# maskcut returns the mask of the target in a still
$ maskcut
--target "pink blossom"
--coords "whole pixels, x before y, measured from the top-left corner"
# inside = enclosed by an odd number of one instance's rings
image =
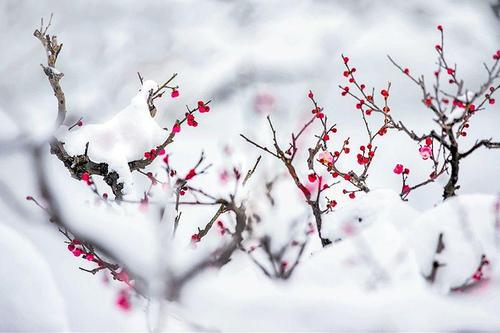
[[[118,295],[116,302],[116,304],[121,310],[125,311],[129,311],[131,307],[131,305],[128,293],[124,290],[122,290]]]
[[[143,213],[146,213],[148,209],[149,201],[148,195],[145,193],[143,198],[140,201],[139,207],[139,211]],[[152,175],[151,176],[152,178]]]
[[[220,182],[224,184],[228,182],[229,178],[229,174],[227,170],[223,170],[219,175]]]
[[[332,154],[327,151],[324,151],[319,154],[319,162],[323,164],[333,164],[333,159],[334,161]]]
[[[425,160],[429,159],[432,155],[432,149],[428,146],[422,146],[419,148],[419,152],[424,161]]]
[[[122,271],[115,274],[115,278],[120,281],[122,281],[126,283],[128,283],[130,282],[128,274],[122,269]]]

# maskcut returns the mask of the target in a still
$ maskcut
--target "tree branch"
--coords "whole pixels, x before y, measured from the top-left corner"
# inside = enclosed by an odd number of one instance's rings
[[[483,139],[485,140],[476,141],[476,142],[470,149],[465,152],[460,154],[459,157],[461,159],[466,157],[472,153],[477,149],[483,146],[489,149],[496,149],[500,148],[500,142],[493,142],[492,139]]]

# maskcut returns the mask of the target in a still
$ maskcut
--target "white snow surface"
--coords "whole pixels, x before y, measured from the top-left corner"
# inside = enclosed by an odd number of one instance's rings
[[[499,232],[497,224],[497,213],[494,208],[499,197],[478,194],[476,195],[466,195],[452,198],[432,209],[425,212],[417,218],[410,231],[412,235],[409,239],[416,255],[422,274],[429,275],[432,269],[432,262],[436,260],[445,266],[439,268],[435,283],[442,291],[447,291],[451,288],[458,287],[464,284],[466,280],[471,278],[481,262],[481,256],[485,255],[492,264],[483,270],[486,279],[492,278],[493,271],[498,271],[500,249],[496,243]],[[444,248],[440,254],[435,254],[440,232],[443,234]]]
[[[73,153],[82,153],[87,142],[100,138],[88,147],[92,158],[106,162],[119,172],[130,192],[133,183],[140,194],[149,183],[127,173],[126,160],[140,158],[166,136],[154,122],[170,124],[184,112],[184,105],[211,99],[213,112],[199,120],[197,129],[184,127],[179,138],[169,149],[177,170],[187,172],[203,148],[214,165],[206,179],[223,167],[230,170],[234,164],[247,170],[261,152],[243,142],[237,135],[244,132],[264,145],[272,143],[265,116],[269,111],[279,131],[278,140],[285,145],[292,130],[298,130],[310,113],[306,93],[311,88],[329,118],[340,126],[336,143],[350,135],[353,147],[367,143],[360,118],[353,115],[353,101],[339,96],[337,86],[345,83],[340,55],[345,52],[358,69],[360,81],[378,89],[391,81],[391,107],[396,117],[422,133],[434,123],[422,116],[421,93],[384,58],[388,52],[413,73],[431,78],[435,67],[436,24],[444,24],[448,58],[467,82],[467,89],[475,89],[484,80],[483,64],[499,46],[499,23],[488,1],[396,1],[319,1],[291,0],[284,6],[282,1],[190,1],[174,2],[116,0],[89,6],[88,2],[26,1],[7,0],[0,4],[0,40],[10,48],[1,54],[0,107],[8,116],[0,118],[0,136],[6,139],[27,128],[35,141],[48,138],[55,116],[55,99],[38,65],[44,54],[31,32],[41,16],[56,12],[51,29],[65,43],[57,68],[66,75],[62,81],[68,104],[68,123],[84,116],[84,126],[62,134]],[[492,245],[492,196],[464,195],[428,210],[441,200],[443,178],[410,195],[410,204],[402,203],[392,191],[376,191],[353,202],[334,188],[331,196],[339,202],[336,212],[325,216],[323,232],[339,242],[321,250],[315,233],[291,281],[270,281],[241,253],[219,272],[209,271],[186,288],[179,311],[182,323],[195,322],[207,330],[304,330],[499,331],[498,249]],[[13,275],[12,267],[0,269],[0,303],[19,310],[24,296],[24,315],[43,310],[25,306],[38,303],[20,287],[42,285],[45,299],[64,298],[71,328],[77,331],[145,331],[142,301],[134,302],[132,312],[122,314],[114,304],[116,289],[102,285],[100,278],[77,270],[83,259],[73,257],[59,236],[42,215],[35,228],[17,216],[6,222],[41,247],[36,253],[50,263],[62,292],[60,296],[42,269],[28,270],[41,263],[18,246],[23,241],[0,228],[0,251],[28,274]],[[51,179],[73,228],[86,237],[106,243],[132,272],[145,274],[149,282],[163,265],[188,267],[208,249],[201,243],[196,249],[189,245],[189,236],[210,219],[217,207],[184,208],[173,252],[159,239],[164,232],[148,219],[156,219],[154,208],[144,215],[132,204],[119,213],[94,207],[95,197],[83,182],[73,181],[59,161],[51,169]],[[427,178],[431,164],[420,157],[417,143],[389,133],[377,151],[384,158],[376,158],[370,170],[369,187],[400,188],[400,179],[390,172],[397,162],[411,168],[410,185]],[[307,223],[311,219],[297,189],[277,189],[278,207],[256,204],[265,221],[256,233],[273,235],[277,247],[302,229],[290,230],[291,222]],[[460,194],[499,192],[498,184],[484,179],[499,179],[498,152],[480,150],[461,164]],[[158,81],[178,71],[181,96],[164,107],[162,98],[156,120],[151,119],[140,92],[123,111],[116,113],[137,91],[137,71]],[[16,155],[0,159],[4,182],[21,198],[35,191],[36,184],[29,169],[29,155],[19,151]],[[463,142],[470,146],[477,137],[496,137],[500,115],[498,102],[476,118]],[[491,262],[484,284],[464,293],[448,294],[449,288],[460,284],[472,274],[483,252]],[[251,183],[266,173],[270,180],[282,171],[280,164],[265,155]],[[428,288],[423,278],[434,259],[448,263],[439,270],[434,288]],[[226,186],[196,178],[193,183],[222,195],[232,190],[233,182]],[[64,330],[64,313],[53,311],[47,331]],[[255,99],[264,95],[275,101],[263,114],[255,112]],[[445,250],[438,256],[434,255],[438,233],[444,232]],[[207,246],[222,242],[216,230],[206,237]],[[235,153],[229,158],[216,155],[226,143]],[[0,323],[12,323],[11,312],[0,311]],[[298,171],[300,179],[308,179],[304,163]],[[138,134],[125,143],[123,135]],[[120,126],[135,124],[129,132]],[[231,226],[232,219],[224,216],[224,223]],[[353,161],[345,167],[360,167]]]
[[[207,327],[216,327],[225,331],[244,330],[312,330],[317,331],[370,330],[403,330],[442,331],[463,329],[480,330],[500,330],[500,319],[495,312],[500,303],[500,279],[488,274],[486,280],[471,292],[451,294],[440,286],[455,286],[473,273],[479,262],[477,253],[486,252],[494,270],[498,268],[499,247],[495,247],[492,219],[495,200],[493,196],[469,195],[451,199],[433,209],[419,213],[402,201],[396,193],[388,190],[375,190],[344,208],[330,214],[323,228],[324,234],[343,238],[329,247],[305,256],[290,281],[273,281],[266,278],[244,254],[240,254],[219,272],[208,272],[198,279],[186,292],[183,298],[184,312],[195,317]],[[437,285],[429,286],[423,278],[433,257],[437,231],[444,231],[447,248],[439,259],[450,266],[438,272]],[[475,245],[463,238],[463,226],[458,224],[457,218],[465,213],[480,217],[472,229]],[[456,210],[459,203],[463,210]]]
[[[54,280],[52,273],[43,256],[35,246],[25,237],[11,228],[6,226],[2,221],[0,225],[0,252],[3,258],[0,270],[0,332],[31,331],[59,332],[68,330],[68,323],[66,317],[65,303]]]
[[[130,104],[116,114],[109,120],[100,124],[84,124],[81,128],[77,126],[69,132],[66,126],[61,127],[58,133],[58,137],[64,144],[65,149],[72,156],[84,153],[88,142],[88,156],[95,162],[104,162],[108,164],[110,169],[118,172],[120,180],[124,182],[124,192],[128,193],[134,184],[129,167],[128,162],[144,158],[144,153],[154,149],[166,139],[167,134],[150,115],[147,100],[151,90],[155,91],[158,87],[157,83],[151,80],[146,80],[139,91],[131,100]]]

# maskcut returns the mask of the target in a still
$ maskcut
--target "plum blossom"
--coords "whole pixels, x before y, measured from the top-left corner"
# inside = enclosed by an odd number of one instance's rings
[[[398,164],[394,167],[393,172],[396,174],[401,174],[403,172],[404,168],[402,164]]]
[[[432,149],[428,146],[422,146],[419,148],[419,152],[423,160],[425,160],[429,159],[432,155]]]
[[[333,158],[332,154],[327,151],[324,151],[319,154],[319,162],[323,164],[333,164]]]

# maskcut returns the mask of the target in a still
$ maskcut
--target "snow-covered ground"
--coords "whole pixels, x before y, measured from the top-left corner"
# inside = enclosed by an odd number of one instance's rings
[[[271,141],[264,115],[271,113],[282,142],[311,116],[307,92],[311,89],[329,117],[338,125],[340,138],[350,136],[353,148],[365,143],[362,120],[354,114],[352,101],[341,97],[337,85],[343,83],[341,53],[349,55],[366,85],[380,87],[391,81],[392,115],[423,131],[433,125],[420,102],[420,93],[386,59],[388,53],[414,72],[431,77],[435,66],[436,24],[445,26],[447,53],[473,90],[486,77],[482,66],[500,46],[499,22],[487,1],[388,1],[176,1],[115,1],[65,2],[32,0],[0,2],[0,39],[4,48],[0,56],[0,141],[27,132],[31,138],[43,138],[51,129],[56,113],[56,102],[40,66],[44,55],[40,44],[32,35],[41,17],[55,14],[51,29],[65,45],[58,61],[68,105],[68,124],[83,117],[84,127],[64,134],[72,153],[80,152],[91,138],[89,155],[103,162],[116,162],[115,153],[135,159],[158,142],[162,127],[169,127],[185,113],[185,104],[195,107],[197,100],[212,100],[210,113],[199,117],[197,128],[185,126],[168,150],[174,167],[185,175],[195,163],[203,149],[212,168],[194,183],[219,196],[232,191],[232,184],[220,185],[219,172],[233,165],[247,171],[261,153],[239,138],[241,132],[263,143]],[[400,135],[389,134],[381,143],[367,183],[376,190],[353,201],[337,193],[338,211],[325,217],[322,234],[337,242],[322,251],[314,234],[301,263],[289,281],[270,281],[245,254],[240,253],[220,271],[209,270],[194,280],[185,290],[179,304],[167,304],[157,311],[165,330],[309,330],[416,330],[421,331],[500,330],[500,322],[496,310],[500,304],[500,243],[497,204],[500,152],[481,150],[462,163],[459,197],[441,204],[441,181],[413,193],[406,204],[398,198],[400,183],[391,170],[398,162],[412,168],[411,179],[422,179],[428,176],[430,164],[420,158],[417,144]],[[0,193],[10,204],[0,201],[0,331],[24,330],[37,331],[145,331],[156,314],[142,298],[132,298],[132,311],[122,311],[115,304],[121,283],[77,269],[90,264],[68,252],[64,238],[37,207],[23,199],[28,195],[37,195],[31,157],[18,149],[0,155]],[[164,242],[165,231],[152,222],[158,212],[152,208],[145,214],[132,205],[110,211],[103,205],[95,207],[95,196],[83,183],[71,178],[59,161],[48,158],[49,179],[73,227],[83,235],[110,245],[130,271],[151,282],[169,266],[181,270],[222,239],[215,229],[197,249],[190,245],[190,236],[212,216],[217,207],[184,209],[175,243]],[[292,237],[301,237],[311,214],[291,182],[280,181],[274,191],[277,206],[273,208],[260,199],[266,195],[260,185],[283,171],[283,165],[264,155],[258,170],[237,200],[248,198],[248,209],[260,213],[264,222],[254,232],[273,235],[273,245],[277,248]],[[144,108],[137,72],[158,83],[178,72],[179,98],[160,100],[156,119],[136,117],[134,112]],[[498,138],[499,102],[473,120],[467,139],[470,144],[476,136]],[[114,126],[133,123],[149,128],[147,137],[127,130],[115,137],[116,149],[99,143],[108,142]],[[481,272],[484,282],[465,293],[449,293],[449,289],[466,285],[475,273],[484,254],[489,262]],[[148,181],[122,173],[140,196]],[[432,287],[425,282],[435,260],[443,264]],[[442,232],[445,249],[436,254],[436,245]],[[168,193],[155,188],[155,200],[164,199]],[[122,139],[133,139],[135,150],[123,144]],[[117,170],[124,170],[124,160],[111,166]],[[306,177],[307,169],[304,161],[300,176]],[[169,205],[167,219],[175,215]]]

